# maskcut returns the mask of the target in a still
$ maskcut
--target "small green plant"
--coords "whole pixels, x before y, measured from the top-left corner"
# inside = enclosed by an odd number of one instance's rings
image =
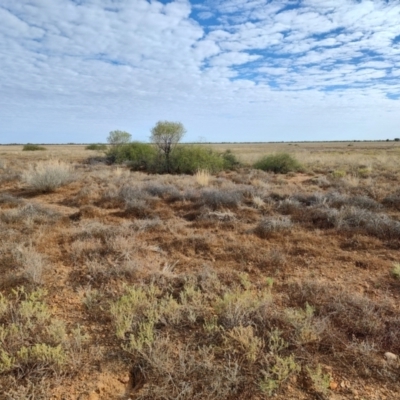
[[[244,326],[237,326],[232,329],[226,333],[225,337],[225,341],[231,343],[233,348],[239,347],[243,352],[246,358],[251,362],[255,362],[263,346],[263,342],[261,338],[257,337],[252,326],[242,327]]]
[[[159,290],[154,286],[152,285],[146,289],[133,287],[128,288],[126,294],[111,305],[110,311],[115,325],[117,338],[125,339],[127,334],[133,336],[136,341],[135,335],[144,335],[144,332],[148,332],[149,326],[155,323],[158,318],[158,304],[156,296]]]
[[[0,373],[10,372],[16,370],[24,374],[32,373],[38,375],[60,371],[69,362],[65,326],[62,322],[54,318],[44,300],[47,291],[39,289],[29,293],[23,287],[13,290],[13,299],[7,299],[3,296],[0,297],[1,310],[0,317]]]
[[[342,170],[334,170],[331,174],[332,177],[336,179],[343,178],[347,175],[346,171]]]
[[[90,144],[85,147],[85,150],[103,151],[106,151],[107,149],[107,145],[103,144]]]
[[[285,310],[285,316],[287,320],[295,329],[295,340],[300,344],[304,344],[317,341],[319,337],[318,331],[316,330],[314,322],[314,315],[315,309],[307,303],[305,309],[301,309],[289,308]]]
[[[208,333],[211,334],[218,332],[222,329],[221,328],[218,324],[218,317],[214,315],[213,315],[209,317],[206,317],[203,325],[204,330]]]
[[[391,270],[392,276],[396,279],[400,280],[400,263],[394,263],[393,265],[393,269]]]
[[[266,393],[270,396],[292,375],[300,372],[301,368],[296,362],[294,356],[292,355],[288,357],[275,356],[274,365],[267,371],[262,370],[263,377],[260,383],[260,388],[263,393]]]
[[[231,328],[242,325],[245,326],[255,319],[264,320],[266,308],[272,303],[272,296],[270,291],[257,291],[253,289],[245,289],[237,288],[234,290],[225,292],[223,296],[216,299],[214,306],[214,310],[219,317],[221,324],[226,328]]]
[[[265,156],[259,160],[254,163],[253,166],[255,169],[259,169],[265,171],[270,171],[276,173],[286,174],[290,172],[300,172],[304,170],[303,166],[297,161],[294,157],[287,153],[279,153],[271,155]]]
[[[25,151],[41,151],[48,150],[45,147],[34,144],[27,143],[29,144],[24,145],[22,150]]]
[[[331,379],[331,378],[330,374],[324,374],[323,372],[320,364],[318,364],[316,368],[312,368],[307,366],[306,367],[307,372],[313,384],[314,390],[318,393],[325,395],[327,394],[329,387]]]
[[[356,174],[358,177],[365,178],[369,178],[367,177],[371,176],[372,171],[371,168],[367,167],[362,167],[358,169]]]
[[[270,332],[268,340],[268,345],[270,353],[275,355],[279,353],[281,351],[288,347],[288,343],[282,338],[282,332],[277,329],[275,329]]]

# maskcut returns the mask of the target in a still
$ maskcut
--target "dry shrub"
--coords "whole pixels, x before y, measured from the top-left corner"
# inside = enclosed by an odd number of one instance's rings
[[[316,192],[318,193],[308,194],[297,194],[293,195],[293,199],[297,200],[299,202],[303,205],[308,206],[306,207],[311,206],[322,205],[326,203],[326,195]]]
[[[397,192],[392,193],[384,198],[382,201],[382,202],[386,207],[390,207],[396,209],[396,210],[400,210],[400,191],[395,191]]]
[[[330,328],[325,330],[324,340],[326,345],[330,345],[337,346],[337,350],[346,348],[343,345],[353,338],[368,340],[375,343],[379,347],[386,351],[388,332],[387,327],[393,324],[397,324],[398,317],[391,304],[383,300],[374,300],[360,294],[349,292],[331,285],[315,282],[307,281],[300,284],[295,284],[290,289],[290,304],[304,307],[308,304],[315,308],[315,315],[326,320],[326,324]],[[399,351],[399,348],[389,347],[394,351]],[[396,346],[400,345],[400,340],[397,340]]]
[[[71,259],[74,263],[79,263],[91,261],[100,264],[99,269],[107,262],[113,268],[122,270],[126,267],[127,270],[132,269],[130,265],[125,264],[132,261],[138,249],[137,240],[131,224],[127,224],[120,226],[107,225],[93,221],[87,223],[83,223],[78,227],[75,228],[69,233],[74,239],[70,246],[69,252]],[[115,272],[110,275],[117,275]]]
[[[218,362],[218,355],[212,346],[191,346],[178,342],[167,336],[157,338],[151,347],[145,347],[135,359],[136,363],[132,369],[133,381],[141,386],[140,398],[144,400],[171,400],[175,399],[190,400],[200,400],[207,399],[212,400],[232,398],[237,398],[246,380],[246,375],[236,360],[229,360],[222,364]]]
[[[25,201],[8,193],[1,193],[0,196],[0,205],[2,209],[8,208],[12,208],[16,207],[20,205]]]
[[[12,376],[8,376],[6,379],[6,383],[2,386],[6,389],[3,394],[5,400],[47,400],[51,397],[50,392],[50,382],[43,378],[39,381],[35,380],[35,381],[28,380],[24,382]]]
[[[39,224],[46,224],[53,223],[60,219],[61,215],[55,212],[39,206],[34,204],[29,203],[21,207],[9,210],[4,211],[0,216],[1,220],[6,223],[22,223],[26,225],[30,225],[34,223]]]
[[[16,180],[20,178],[20,174],[8,167],[7,162],[4,160],[0,160],[0,184],[4,183],[8,183]]]
[[[180,194],[180,192],[175,186],[167,184],[157,183],[159,182],[153,182],[155,183],[150,183],[144,186],[143,190],[148,193],[152,196],[159,197],[166,199],[168,199],[173,198],[171,199],[179,198]]]
[[[109,278],[131,277],[135,275],[139,268],[135,262],[131,260],[115,261],[99,260],[95,260],[91,259],[86,262],[90,279],[99,282],[107,282]]]
[[[261,196],[257,196],[257,195],[252,197],[252,204],[253,204],[255,208],[260,209],[264,208],[266,205],[266,204]]]
[[[241,202],[243,198],[241,191],[234,189],[203,189],[200,194],[200,202],[204,205],[209,207],[214,210],[221,208],[237,208]]]
[[[364,232],[382,239],[400,239],[400,222],[392,219],[385,214],[379,214],[366,210],[354,207],[350,207],[346,208],[342,208],[337,214],[335,220],[335,225],[338,230],[354,230]]]
[[[136,219],[136,220],[132,222],[132,229],[139,232],[150,231],[161,231],[163,227],[163,222],[158,218],[151,219],[147,218],[148,219]]]
[[[21,269],[24,277],[26,279],[30,282],[37,285],[43,283],[43,274],[46,268],[46,263],[43,256],[39,253],[30,245],[28,246],[18,246],[13,252],[14,257],[17,263]]]
[[[262,256],[257,264],[257,266],[261,269],[268,267],[281,267],[285,265],[286,263],[286,257],[285,253],[277,248],[272,248],[267,254]]]
[[[95,221],[82,221],[80,224],[73,227],[72,231],[67,232],[68,236],[72,237],[73,240],[82,240],[94,238],[99,239],[104,242],[108,241],[112,237],[114,237],[119,234],[125,231],[128,231],[130,225],[124,225],[120,226],[108,225],[101,222]]]
[[[214,307],[218,316],[220,324],[227,329],[231,329],[238,326],[247,326],[255,323],[256,322],[262,326],[268,318],[269,313],[269,309],[272,305],[272,294],[268,291],[261,292],[254,290],[245,290],[238,288],[234,290],[228,291],[221,297],[216,300]]]
[[[78,207],[81,206],[93,204],[100,199],[100,188],[98,184],[94,183],[89,183],[91,184],[86,185],[74,196],[70,200],[66,199],[65,203]]]
[[[289,198],[279,202],[278,207],[279,212],[286,215],[295,213],[301,207],[301,203],[297,200],[294,198]]]
[[[254,233],[258,235],[258,236],[262,238],[268,238],[271,234],[292,229],[293,228],[293,224],[290,217],[270,217],[262,219],[254,229]]]
[[[229,222],[236,221],[236,216],[231,210],[223,211],[211,211],[206,209],[204,210],[203,210],[198,218],[199,220],[214,221]]]
[[[43,192],[50,192],[69,183],[75,179],[73,169],[71,165],[62,161],[56,160],[51,160],[49,161],[44,161],[40,162],[35,165],[30,165],[27,170],[23,172],[22,177],[23,181],[30,187],[35,190]]]
[[[189,237],[180,239],[175,238],[170,242],[165,242],[160,246],[167,251],[173,249],[175,249],[185,255],[190,256],[198,255],[200,254],[205,255],[210,253],[211,249],[211,241],[209,236],[200,234],[196,234]]]
[[[371,198],[367,196],[347,196],[334,192],[326,195],[326,203],[335,208],[340,208],[344,206],[352,206],[368,210],[377,210],[381,208],[380,204]]]

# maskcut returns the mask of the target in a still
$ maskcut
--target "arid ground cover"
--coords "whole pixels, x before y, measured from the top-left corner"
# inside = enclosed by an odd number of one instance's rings
[[[211,175],[202,170],[196,175],[153,175],[102,162],[101,153],[78,146],[47,146],[45,151],[22,151],[22,146],[0,146],[0,399],[91,399],[332,399],[387,400],[400,398],[400,306],[400,144],[393,142],[365,143],[341,143],[256,144],[212,145],[219,152],[229,148],[243,163],[252,163],[261,155],[283,151],[291,153],[305,167],[302,173],[275,174],[246,167]]]

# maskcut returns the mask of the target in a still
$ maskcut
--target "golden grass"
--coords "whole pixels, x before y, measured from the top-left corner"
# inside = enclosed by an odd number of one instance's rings
[[[211,175],[210,175],[209,171],[205,170],[198,170],[195,175],[195,179],[198,184],[203,187],[209,186],[210,182]]]

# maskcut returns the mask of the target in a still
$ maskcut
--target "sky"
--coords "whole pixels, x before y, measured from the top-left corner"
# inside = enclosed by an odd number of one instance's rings
[[[400,137],[400,0],[106,0],[0,0],[0,143],[82,143],[105,142],[109,132],[116,129],[130,132],[134,140],[148,141],[151,128],[160,120],[181,121],[187,130],[184,141],[221,142],[344,140],[382,140]]]

